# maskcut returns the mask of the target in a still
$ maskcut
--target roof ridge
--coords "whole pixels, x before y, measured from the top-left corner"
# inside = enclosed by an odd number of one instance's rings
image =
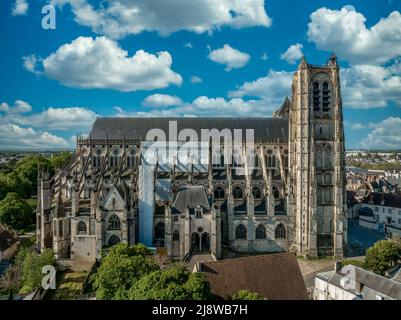
[[[275,253],[271,253],[259,254],[243,257],[232,258],[217,260],[218,261],[205,262],[208,263],[216,263],[225,262],[228,260],[232,261],[233,260],[238,260],[253,259],[265,257],[270,256],[268,257],[282,255],[282,256],[289,255],[294,255],[295,257],[295,253],[291,252],[277,252]]]

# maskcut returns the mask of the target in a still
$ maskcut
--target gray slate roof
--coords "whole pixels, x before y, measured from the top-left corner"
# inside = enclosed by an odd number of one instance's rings
[[[185,187],[181,187],[179,191],[173,204],[173,208],[177,209],[179,212],[183,213],[188,208],[193,208],[199,205],[200,206],[207,210],[210,210],[210,207],[204,186],[187,186]]]
[[[90,134],[90,138],[96,140],[102,140],[106,139],[115,140],[139,140],[144,141],[149,130],[157,128],[163,130],[166,134],[168,140],[169,126],[169,121],[177,121],[178,133],[183,129],[193,129],[197,132],[200,140],[201,134],[201,129],[216,129],[220,130],[225,129],[243,129],[243,139],[245,139],[246,129],[254,129],[255,140],[288,140],[288,119],[280,118],[200,118],[152,118],[138,117],[132,118],[98,117],[93,125]]]

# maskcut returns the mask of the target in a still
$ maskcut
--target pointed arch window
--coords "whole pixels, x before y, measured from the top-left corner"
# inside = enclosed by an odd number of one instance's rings
[[[78,226],[77,231],[78,235],[86,235],[87,233],[87,227],[85,222],[81,221],[78,224]]]
[[[330,111],[330,95],[329,84],[326,82],[323,83],[322,96],[322,101],[323,111],[326,112]]]
[[[120,220],[118,216],[114,214],[110,217],[108,226],[108,230],[119,230],[121,229],[121,225]]]
[[[285,239],[286,237],[286,229],[284,225],[282,224],[280,224],[276,227],[275,232],[275,238],[278,239]]]
[[[118,236],[114,235],[113,235],[109,238],[108,242],[108,246],[111,247],[121,242],[120,238]]]
[[[179,230],[174,230],[173,233],[173,241],[179,241],[180,239],[180,235]]]
[[[102,151],[99,149],[97,149],[94,156],[93,155],[92,162],[92,166],[95,168],[100,168],[101,166],[101,157]]]
[[[110,165],[109,163],[110,168],[114,168],[118,167],[120,158],[119,154],[119,150],[117,149],[115,149],[109,159],[110,161]]]
[[[260,188],[258,187],[253,187],[252,192],[252,196],[253,194],[254,199],[261,199],[262,197],[262,193]]]
[[[131,149],[128,155],[127,160],[127,166],[128,168],[132,168],[136,167],[136,153],[135,149]]]
[[[224,189],[221,187],[217,187],[214,192],[214,198],[219,200],[224,199],[225,195]]]
[[[243,224],[239,224],[236,229],[235,232],[235,238],[238,239],[246,239],[247,237],[247,232],[246,228]]]
[[[318,82],[314,82],[313,85],[313,105],[314,111],[318,111],[321,109],[320,98],[320,87]]]
[[[260,160],[259,159],[259,155],[255,155],[254,158],[254,165],[255,169],[258,169],[259,168],[259,164]]]
[[[255,235],[256,239],[266,239],[266,227],[262,224],[260,224],[256,229]]]
[[[242,189],[238,186],[237,186],[233,189],[233,193],[234,199],[239,200],[239,199],[243,199],[243,193]]]
[[[58,230],[59,232],[59,236],[62,237],[63,235],[63,221],[61,220],[59,220],[59,226],[58,224],[59,230]]]

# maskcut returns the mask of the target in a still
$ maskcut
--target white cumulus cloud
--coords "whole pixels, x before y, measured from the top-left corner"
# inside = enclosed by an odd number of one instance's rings
[[[248,63],[250,59],[250,55],[233,48],[230,45],[226,44],[222,48],[214,50],[209,53],[208,58],[213,61],[220,64],[226,65],[225,71],[230,71],[233,69],[242,68]]]
[[[342,93],[343,99],[343,104],[345,107],[366,109],[371,108],[386,107],[390,101],[394,102],[401,106],[401,63],[386,67],[367,65],[356,65],[341,70]]]
[[[389,117],[376,124],[375,128],[366,138],[361,141],[361,147],[368,149],[401,149],[401,117]]]
[[[3,112],[7,114],[7,115],[11,115],[14,116],[21,113],[26,113],[31,111],[33,109],[32,108],[27,102],[20,100],[16,100],[14,104],[10,106],[8,103],[4,102],[0,104],[0,112]]]
[[[143,107],[144,106],[154,108],[166,107],[173,106],[177,106],[182,104],[183,102],[179,97],[173,96],[165,94],[154,94],[149,96],[142,102]]]
[[[370,28],[366,27],[366,19],[364,15],[358,12],[352,6],[347,6],[339,10],[333,10],[325,8],[321,8],[312,13],[310,17],[311,21],[308,26],[308,39],[316,44],[317,48],[323,50],[334,50],[338,55],[354,64],[381,64],[386,62],[401,55],[401,14],[397,11],[392,12],[388,17],[382,19]]]
[[[92,111],[85,108],[79,107],[57,108],[50,107],[44,111],[30,116],[20,120],[20,123],[29,124],[36,128],[43,128],[53,130],[88,130],[96,118],[96,114]]]
[[[265,0],[199,0],[195,1],[179,0],[105,0],[96,5],[86,0],[48,0],[53,4],[61,6],[69,3],[78,24],[91,28],[93,32],[117,39],[147,31],[155,31],[162,35],[168,35],[179,30],[186,30],[198,33],[211,32],[224,26],[236,28],[259,26],[269,27],[272,21],[267,14],[264,5]]]
[[[191,102],[187,102],[177,106],[166,108],[153,109],[149,111],[133,112],[127,112],[123,110],[117,110],[117,116],[124,117],[136,116],[159,117],[203,117],[211,116],[216,117],[227,117],[228,113],[231,116],[248,116],[252,117],[259,116],[265,116],[275,110],[277,106],[268,105],[267,101],[259,100],[246,100],[239,98],[228,99],[221,97],[212,98],[205,96],[200,96]]]
[[[55,130],[60,131],[77,130],[87,130],[96,119],[96,113],[91,110],[81,107],[73,107],[59,108],[51,107],[39,112],[32,112],[32,106],[26,102],[18,99],[12,106],[5,102],[0,104],[0,124],[16,124],[22,126],[27,126],[42,130]]]
[[[267,76],[259,78],[254,81],[246,82],[235,90],[229,92],[229,97],[256,97],[270,102],[270,104],[276,104],[277,108],[281,104],[286,96],[290,96],[290,92],[293,75],[293,72],[279,71],[269,70]]]
[[[148,53],[143,50],[138,50],[132,57],[128,56],[128,52],[119,47],[118,43],[102,36],[94,39],[90,37],[79,37],[70,43],[62,45],[57,51],[46,58],[41,63],[43,70],[43,74],[47,77],[58,81],[66,86],[87,89],[110,89],[125,92],[130,92],[140,90],[150,90],[163,88],[173,85],[181,85],[182,81],[182,77],[171,69],[172,63],[172,57],[167,51],[160,52],[155,55]],[[42,72],[37,69],[30,69],[31,64],[38,61],[29,56],[24,58],[24,65],[28,70],[36,72]]]
[[[71,148],[72,144],[67,141],[63,138],[57,136],[46,131],[37,131],[31,127],[22,127],[15,124],[0,124],[0,149],[5,150],[17,150],[22,149],[27,150],[36,149],[40,150],[55,149],[64,149]]]
[[[203,81],[200,77],[196,76],[191,76],[190,81],[190,82],[194,84],[198,84],[202,82]]]
[[[287,61],[290,64],[295,64],[303,55],[302,51],[303,45],[299,43],[297,43],[295,44],[290,46],[287,50],[287,51],[282,54],[280,58],[283,60]]]
[[[27,15],[26,14],[29,8],[29,4],[28,4],[27,0],[15,0],[14,6],[13,7],[11,13],[14,16],[23,15]]]

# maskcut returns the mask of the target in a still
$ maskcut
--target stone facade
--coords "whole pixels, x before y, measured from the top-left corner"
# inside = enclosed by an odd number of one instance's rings
[[[238,252],[270,252],[295,251],[307,257],[342,256],[346,239],[344,138],[339,73],[336,59],[333,55],[326,66],[311,66],[303,59],[294,76],[291,101],[288,97],[273,118],[175,118],[98,118],[87,138],[79,137],[75,154],[69,163],[52,178],[42,173],[38,176],[37,244],[39,249],[52,247],[58,260],[86,263],[100,258],[101,250],[120,242],[132,244],[140,242],[152,247],[163,248],[168,258],[182,260],[192,254],[207,252],[220,259],[223,246]],[[202,140],[204,150],[210,160],[208,165],[195,165],[190,161],[182,163],[176,160],[149,164],[145,157],[154,141],[163,142],[170,146],[179,147],[202,133],[203,128],[219,132],[221,138],[225,139],[237,129],[254,129],[253,152],[233,155],[233,163],[226,161],[224,145],[216,161],[210,136]],[[168,137],[151,133],[156,127],[168,132]],[[178,123],[179,135],[171,129],[171,123]]]

